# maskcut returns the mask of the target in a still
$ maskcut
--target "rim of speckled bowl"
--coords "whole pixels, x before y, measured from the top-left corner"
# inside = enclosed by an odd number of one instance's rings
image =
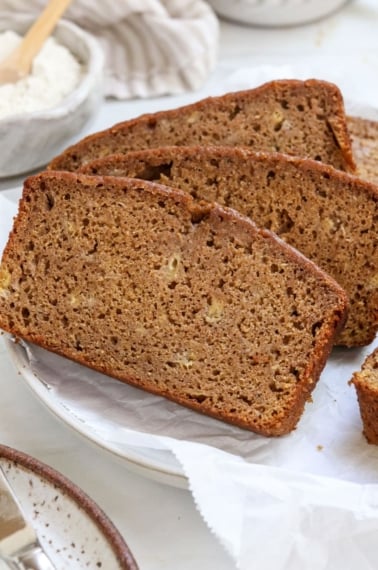
[[[56,105],[47,109],[34,111],[27,113],[14,114],[8,117],[0,118],[0,123],[1,127],[23,120],[49,120],[67,115],[81,103],[88,95],[93,86],[93,80],[103,73],[105,57],[103,50],[96,38],[72,22],[61,18],[50,36],[58,36],[60,28],[69,30],[86,44],[88,51],[88,56],[87,60],[82,62],[84,70],[78,84],[63,100]],[[7,11],[0,11],[0,33],[9,29],[21,34],[11,24],[25,25],[26,32],[35,19],[31,15],[17,14]],[[57,41],[71,52],[76,59],[77,57],[73,49],[57,37]]]
[[[84,491],[62,474],[46,464],[35,458],[23,452],[7,446],[0,444],[0,457],[12,462],[16,465],[30,471],[53,484],[80,506],[96,525],[108,542],[118,561],[122,570],[139,570],[136,562],[128,546],[119,532],[107,516],[102,510]]]

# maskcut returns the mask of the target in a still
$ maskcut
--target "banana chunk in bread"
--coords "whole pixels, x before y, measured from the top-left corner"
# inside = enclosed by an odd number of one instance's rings
[[[253,222],[234,211],[215,204],[197,203],[186,193],[146,181],[109,177],[98,177],[66,172],[45,172],[26,180],[18,214],[4,252],[0,272],[0,327],[11,333],[118,379],[219,419],[267,436],[286,434],[295,427],[324,366],[335,336],[346,318],[347,297],[338,284],[315,265],[267,230],[258,229]]]
[[[314,159],[331,165],[342,170],[353,171],[355,166],[347,126],[342,96],[336,85],[318,80],[281,80],[267,83],[257,88],[204,99],[196,103],[175,109],[141,116],[135,119],[123,122],[103,131],[89,136],[70,147],[52,161],[49,169],[75,171],[88,161],[118,152],[123,153],[134,150],[172,145],[209,144],[227,146],[246,146],[256,150],[275,151]]]
[[[155,181],[187,191],[197,199],[212,201],[231,207],[252,219],[258,226],[268,228],[317,264],[343,287],[350,299],[350,308],[347,323],[336,341],[338,345],[354,346],[367,345],[373,340],[378,329],[378,250],[376,237],[378,233],[378,188],[352,175],[338,171],[315,161],[290,157],[281,154],[259,153],[244,149],[225,147],[164,147],[160,149],[154,149],[106,157],[87,164],[80,170],[92,174],[124,176]]]
[[[351,382],[355,387],[357,394],[361,417],[363,425],[363,432],[368,442],[374,444],[378,445],[378,347],[371,354],[367,356],[360,371],[354,373]]]

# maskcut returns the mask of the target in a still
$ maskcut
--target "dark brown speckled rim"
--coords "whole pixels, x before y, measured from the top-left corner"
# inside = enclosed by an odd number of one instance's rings
[[[0,444],[0,458],[4,458],[34,473],[53,484],[80,506],[93,521],[107,540],[119,563],[121,570],[139,570],[132,553],[119,532],[110,520],[95,502],[78,487],[63,475],[51,467],[25,453],[4,445]]]

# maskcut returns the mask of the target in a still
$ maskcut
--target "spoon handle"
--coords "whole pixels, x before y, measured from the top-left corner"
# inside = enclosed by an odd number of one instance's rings
[[[20,76],[28,75],[33,60],[41,48],[44,42],[53,30],[56,24],[64,12],[68,7],[72,0],[50,0],[46,7],[28,31],[20,44],[13,54],[13,61],[17,62],[17,66]]]

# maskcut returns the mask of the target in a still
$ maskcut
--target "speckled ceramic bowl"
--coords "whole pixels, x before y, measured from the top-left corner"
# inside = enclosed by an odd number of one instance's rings
[[[43,463],[19,451],[0,445],[0,464],[24,511],[36,531],[41,543],[57,570],[101,569],[106,570],[138,570],[137,565],[128,547],[117,530],[103,512],[84,492],[62,475]]]
[[[81,80],[75,89],[58,105],[46,110],[29,113],[23,113],[0,119],[0,177],[4,178],[23,174],[45,165],[73,141],[97,110],[102,100],[102,91],[101,87],[103,74],[104,57],[103,52],[96,39],[73,24],[62,19],[58,24],[53,34],[57,41],[69,49],[82,65],[83,70]],[[2,13],[0,19],[0,31],[12,30],[22,35],[28,30],[32,22],[30,18],[22,15]]]

